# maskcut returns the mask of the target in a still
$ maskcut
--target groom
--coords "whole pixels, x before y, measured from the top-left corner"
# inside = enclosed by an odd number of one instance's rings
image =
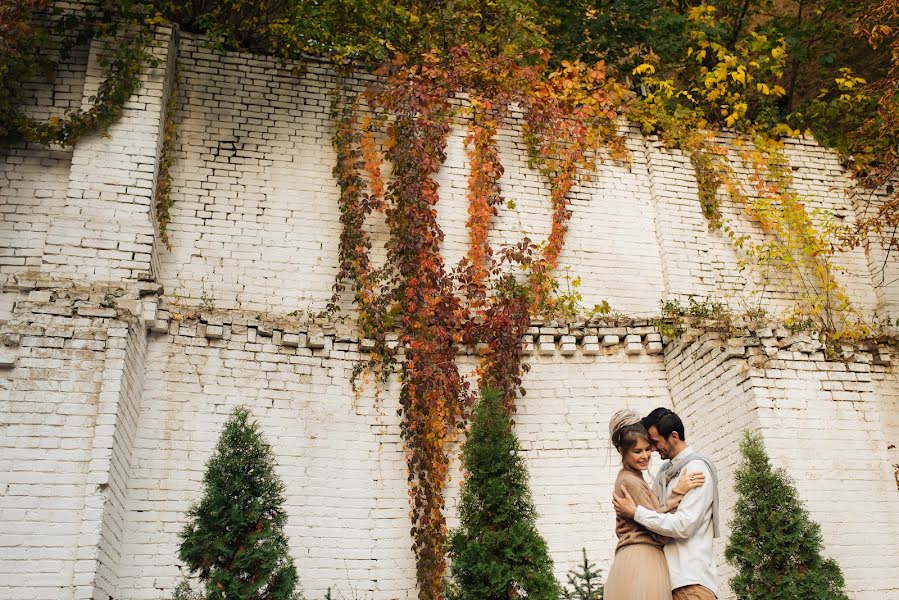
[[[719,536],[717,473],[711,459],[695,451],[686,443],[684,426],[677,414],[665,408],[657,408],[641,421],[648,431],[653,449],[665,459],[653,483],[653,488],[661,504],[664,505],[682,469],[687,468],[689,473],[702,472],[705,477],[705,484],[687,493],[674,513],[661,514],[637,505],[622,486],[623,497],[613,493],[613,503],[619,516],[633,520],[654,532],[673,538],[664,548],[673,588],[673,600],[715,600],[718,594],[717,573],[713,550],[713,538]]]

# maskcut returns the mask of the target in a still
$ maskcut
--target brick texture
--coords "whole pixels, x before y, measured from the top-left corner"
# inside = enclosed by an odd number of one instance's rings
[[[20,143],[0,147],[0,277],[5,281],[9,274],[40,268],[48,233],[52,223],[60,217],[64,207],[72,156],[71,150],[56,148],[47,149],[34,145]],[[86,75],[88,53],[86,48],[76,48],[68,60],[61,63],[52,82],[35,82],[27,86],[29,98],[24,111],[31,117],[44,119],[80,107]]]
[[[299,76],[267,57],[212,52],[200,38],[160,29],[157,68],[149,69],[108,136],[87,137],[70,150],[12,146],[0,151],[0,545],[0,599],[165,598],[179,580],[177,544],[187,508],[197,499],[205,463],[228,413],[246,403],[272,443],[287,490],[288,532],[306,594],[394,600],[415,598],[405,467],[396,413],[399,384],[353,393],[349,376],[364,347],[350,320],[314,320],[329,298],[335,272],[339,229],[330,104],[337,79],[328,66],[310,59]],[[717,298],[740,310],[760,304],[774,314],[789,306],[790,289],[739,270],[737,253],[728,237],[706,227],[688,159],[622,124],[633,159],[631,166],[608,161],[570,194],[573,216],[559,274],[581,278],[585,306],[606,300],[621,313],[615,319],[566,324],[535,322],[522,341],[531,367],[515,417],[540,521],[560,578],[579,560],[582,546],[604,571],[611,564],[614,539],[610,493],[619,462],[608,441],[607,421],[618,408],[675,407],[686,420],[690,443],[712,455],[719,466],[725,522],[733,505],[732,479],[743,429],[760,431],[775,464],[791,474],[813,518],[821,523],[827,553],[842,564],[853,600],[899,599],[899,492],[893,465],[899,464],[899,380],[889,345],[860,344],[829,360],[816,339],[778,329],[738,326],[729,338],[699,323],[677,340],[664,339],[651,319],[664,299]],[[515,203],[501,208],[490,233],[496,246],[548,235],[550,210],[546,183],[528,166],[517,114],[498,135],[505,195]],[[787,144],[796,189],[814,206],[849,224],[873,206],[860,200],[834,154],[803,138]],[[457,122],[448,140],[447,159],[438,176],[441,198],[438,211],[448,266],[455,265],[467,246],[465,121]],[[33,84],[33,115],[44,116],[85,103],[100,82],[99,59],[109,49],[96,41],[75,53],[52,84]],[[841,254],[842,281],[862,313],[885,317],[899,305],[899,286],[877,250]],[[176,118],[179,134],[173,170],[172,251],[160,245],[152,205],[164,104],[170,92],[176,59],[181,66]],[[738,232],[761,236],[742,210],[725,199],[721,208]],[[450,525],[455,525],[460,474],[456,463],[446,502]],[[375,256],[383,258],[384,222],[371,218]],[[467,373],[477,365],[475,349],[459,348],[458,362]],[[729,576],[718,545],[723,591]],[[365,80],[343,82],[358,92]]]
[[[673,407],[684,415],[691,443],[691,429],[696,427],[696,444],[716,458],[724,482],[731,480],[738,456],[735,450],[743,428],[760,432],[774,465],[785,468],[794,481],[813,519],[821,524],[827,553],[838,560],[855,599],[895,598],[899,565],[894,548],[899,525],[899,500],[889,463],[885,435],[895,435],[895,430],[885,424],[880,412],[895,407],[895,397],[882,376],[879,394],[872,380],[871,363],[885,360],[882,352],[847,351],[843,361],[826,361],[820,344],[806,336],[791,336],[786,332],[767,329],[748,337],[727,339],[708,333],[670,345],[666,354]],[[722,490],[722,504],[727,515],[735,499],[729,485]],[[722,568],[722,579],[728,578],[728,568]],[[723,551],[723,539],[718,545],[719,554]]]

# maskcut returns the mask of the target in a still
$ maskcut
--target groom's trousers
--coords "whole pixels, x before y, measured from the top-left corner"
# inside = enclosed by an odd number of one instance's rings
[[[712,591],[705,587],[697,584],[698,585],[690,585],[674,589],[673,592],[673,600],[716,600],[716,596]]]

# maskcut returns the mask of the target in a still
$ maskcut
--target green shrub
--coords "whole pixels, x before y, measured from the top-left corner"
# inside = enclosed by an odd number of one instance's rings
[[[530,600],[558,600],[561,590],[554,576],[546,544],[535,526],[537,514],[530,495],[527,475],[518,440],[512,429],[512,421],[495,390],[483,389],[463,452],[462,463],[468,477],[463,485],[460,512],[461,526],[450,536],[451,580],[446,596],[452,600],[504,600],[526,596]]]
[[[188,511],[190,521],[181,534],[180,557],[205,584],[206,600],[286,600],[295,598],[297,574],[283,529],[288,517],[283,509],[284,487],[274,470],[275,461],[271,448],[263,438],[256,422],[251,422],[247,409],[239,407],[232,414],[224,428],[204,476],[203,498]]]
[[[821,556],[822,544],[820,527],[811,520],[792,482],[783,469],[773,469],[760,437],[746,432],[740,445],[743,461],[736,473],[735,488],[738,496],[731,525],[732,530],[724,555],[737,571],[729,583],[738,600],[848,600],[841,571],[836,561]]]
[[[604,589],[601,570],[588,560],[585,548],[582,548],[582,562],[575,568],[570,569],[567,575],[568,583],[562,591],[562,599],[567,600],[603,600]]]

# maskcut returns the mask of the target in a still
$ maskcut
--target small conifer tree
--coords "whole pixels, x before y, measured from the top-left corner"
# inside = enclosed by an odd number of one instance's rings
[[[585,548],[582,548],[582,563],[568,572],[568,583],[562,592],[562,599],[567,600],[603,600],[604,589],[601,570],[588,560]]]
[[[739,600],[848,600],[841,571],[835,560],[823,558],[820,527],[810,519],[793,483],[783,469],[773,469],[760,437],[746,432],[740,446],[743,460],[736,473],[735,488],[738,496],[731,525],[732,530],[724,556],[737,570],[730,582],[730,587]]]
[[[191,588],[189,581],[185,579],[179,582],[174,591],[170,599],[171,600],[205,600],[202,593]]]
[[[221,434],[204,476],[204,493],[200,501],[188,511],[189,522],[182,532],[179,556],[187,565],[192,574],[198,574],[205,586],[207,600],[278,600],[295,598],[297,574],[283,529],[287,518],[284,509],[284,487],[274,470],[275,461],[271,448],[262,436],[257,423],[251,420],[247,408],[239,407],[232,413]]]
[[[518,441],[513,431],[511,419],[496,390],[483,389],[461,457],[468,478],[463,485],[460,506],[460,527],[450,536],[451,580],[446,596],[453,600],[507,600],[521,597],[530,600],[558,600],[561,591],[552,571],[552,562],[548,554],[546,544],[535,527],[536,513],[528,486],[528,477]]]

